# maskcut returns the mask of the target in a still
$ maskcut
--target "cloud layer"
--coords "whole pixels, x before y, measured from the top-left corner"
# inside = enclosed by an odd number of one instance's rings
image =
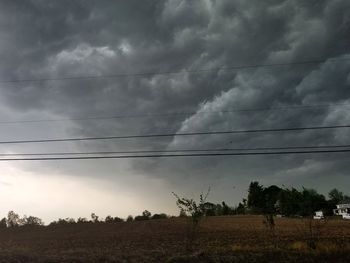
[[[348,106],[289,108],[273,110],[225,112],[237,109],[249,109],[309,105],[350,103],[350,57],[348,43],[348,34],[350,27],[350,2],[345,0],[323,1],[238,1],[89,1],[11,1],[0,2],[0,80],[39,79],[175,71],[181,73],[78,80],[0,83],[1,120],[73,119],[69,121],[11,124],[1,124],[0,128],[3,140],[136,134],[250,129],[349,124]],[[145,160],[20,163],[13,164],[17,169],[49,177],[55,182],[57,174],[77,180],[88,178],[106,181],[123,187],[137,198],[147,197],[151,208],[162,209],[173,204],[170,194],[172,190],[190,195],[213,185],[213,201],[225,199],[230,203],[239,202],[250,180],[259,180],[267,184],[304,185],[325,191],[332,187],[343,188],[349,184],[347,154],[251,157],[153,159]],[[347,129],[338,130],[268,134],[182,137],[65,144],[1,146],[2,152],[71,151],[195,148],[319,145],[350,143]],[[194,70],[249,65],[297,62],[324,59],[325,63],[232,70],[218,70],[195,73],[188,72]],[[174,116],[120,118],[104,120],[77,120],[86,117],[147,114],[193,112]],[[135,200],[131,210],[147,208]],[[154,201],[161,196],[165,203]],[[160,184],[164,188],[157,194]],[[167,210],[174,213],[175,207]]]

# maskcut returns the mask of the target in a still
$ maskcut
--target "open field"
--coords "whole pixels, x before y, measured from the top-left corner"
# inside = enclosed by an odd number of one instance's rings
[[[0,262],[350,262],[350,221],[335,220],[329,220],[324,224],[313,219],[310,233],[309,220],[280,218],[276,219],[276,230],[274,236],[262,222],[264,217],[258,216],[227,216],[225,217],[207,217],[202,223],[194,245],[194,250],[186,257],[185,245],[187,241],[188,220],[184,218],[179,218],[119,223],[92,223],[45,227],[5,229],[0,230]],[[317,246],[313,249],[308,247],[311,239]]]

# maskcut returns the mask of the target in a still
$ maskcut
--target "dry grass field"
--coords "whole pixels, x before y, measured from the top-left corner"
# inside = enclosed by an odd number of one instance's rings
[[[338,219],[329,220],[325,223],[313,219],[310,229],[309,220],[280,218],[276,219],[276,228],[274,234],[269,231],[263,223],[263,216],[227,216],[225,217],[209,217],[203,220],[194,243],[194,249],[190,253],[185,250],[188,234],[188,222],[186,218],[179,218],[119,223],[92,223],[45,227],[5,229],[0,231],[0,262],[214,262],[350,262],[350,221],[336,220]],[[315,247],[309,248],[310,240],[314,243]]]

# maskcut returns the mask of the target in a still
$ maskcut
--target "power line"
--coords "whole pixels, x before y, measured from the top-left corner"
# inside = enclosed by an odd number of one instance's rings
[[[217,111],[203,111],[195,112],[197,111],[187,112],[180,112],[158,113],[135,114],[125,115],[115,115],[105,116],[85,117],[54,119],[30,120],[6,121],[0,121],[0,124],[30,123],[53,122],[73,121],[86,120],[100,120],[121,119],[136,118],[159,117],[163,117],[184,116],[196,114],[218,113],[222,114],[238,112],[245,112],[268,111],[272,111],[290,109],[297,109],[320,108],[328,107],[345,106],[350,106],[350,103],[335,103],[333,104],[325,104],[303,105],[289,105],[276,107],[254,108],[240,108],[227,110]]]
[[[0,153],[0,156],[45,156],[68,155],[93,155],[116,154],[134,154],[157,153],[170,153],[193,152],[216,152],[239,151],[253,151],[284,150],[309,149],[321,149],[344,148],[350,148],[350,145],[317,145],[313,146],[297,146],[275,147],[265,147],[243,148],[231,148],[197,149],[185,149],[163,150],[144,150],[122,151],[102,151],[80,152],[61,152],[39,153]]]
[[[227,67],[221,67],[205,69],[183,70],[174,71],[152,72],[130,73],[124,73],[108,75],[101,75],[79,76],[73,76],[50,78],[39,78],[17,79],[7,79],[0,80],[0,83],[12,83],[37,82],[60,81],[80,80],[103,79],[110,79],[126,77],[140,77],[162,75],[168,75],[190,73],[202,73],[220,71],[227,71],[245,69],[249,69],[269,67],[292,66],[314,64],[320,64],[325,62],[329,62],[344,61],[350,60],[350,58],[324,58],[322,59],[309,60],[283,63],[254,64],[250,65],[242,65]]]
[[[344,149],[340,150],[336,150],[300,151],[289,151],[267,152],[255,152],[233,153],[202,153],[180,154],[165,154],[143,155],[127,155],[105,156],[90,156],[68,157],[52,157],[18,158],[0,158],[0,161],[42,161],[73,160],[81,160],[104,159],[119,159],[142,158],[162,158],[185,157],[200,157],[223,156],[242,156],[265,155],[276,155],[299,154],[313,154],[336,153],[343,153],[350,152],[350,149]]]
[[[267,129],[243,130],[219,131],[197,132],[171,133],[150,134],[142,135],[127,135],[115,136],[93,137],[67,138],[49,139],[27,140],[4,141],[0,141],[0,144],[14,144],[37,143],[64,142],[77,141],[103,140],[122,139],[150,138],[161,137],[187,136],[213,135],[235,134],[254,133],[277,132],[295,131],[310,130],[324,130],[329,129],[350,128],[350,125],[335,125],[333,126],[320,126],[306,127]]]

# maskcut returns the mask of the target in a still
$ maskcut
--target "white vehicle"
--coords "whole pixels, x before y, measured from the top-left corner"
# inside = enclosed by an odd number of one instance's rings
[[[323,211],[316,211],[314,217],[312,218],[317,219],[324,219]]]
[[[347,214],[343,214],[342,217],[343,219],[350,220],[350,215],[348,212]]]

